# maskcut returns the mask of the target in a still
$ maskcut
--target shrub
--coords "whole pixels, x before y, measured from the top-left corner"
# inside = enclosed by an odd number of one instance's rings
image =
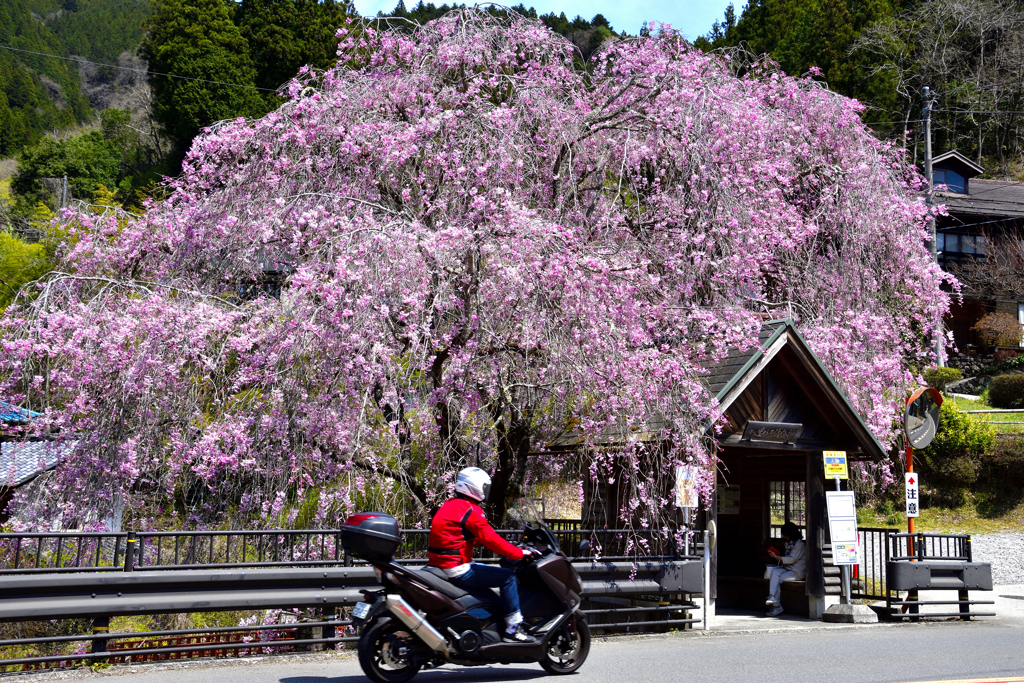
[[[1002,363],[1017,357],[1019,355],[1017,351],[1012,349],[1000,348],[995,352],[994,356],[995,362]]]
[[[1021,341],[1021,326],[1016,317],[1004,312],[993,312],[985,315],[972,327],[986,343],[999,346],[1018,346]]]
[[[962,378],[962,374],[959,369],[950,367],[934,367],[924,371],[923,376],[928,385],[937,389],[941,392],[945,391],[945,386]]]
[[[988,398],[990,405],[996,408],[1013,408],[1024,407],[1024,375],[1019,374],[1001,375],[994,378],[989,388]]]
[[[995,441],[995,432],[993,428],[961,411],[951,399],[941,405],[939,429],[932,443],[915,457],[922,462],[927,484],[936,488],[944,500],[961,500],[968,488],[976,482],[987,457],[992,451]]]
[[[977,508],[979,513],[988,517],[1000,517],[1016,508],[1024,497],[1024,435],[1013,435],[998,438],[980,473],[976,488],[979,494]]]

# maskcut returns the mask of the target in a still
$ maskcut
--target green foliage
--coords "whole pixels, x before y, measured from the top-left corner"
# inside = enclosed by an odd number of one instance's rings
[[[25,151],[21,157],[17,173],[11,187],[18,196],[19,212],[24,214],[23,206],[42,202],[54,209],[61,199],[55,196],[43,186],[43,179],[68,177],[69,190],[74,197],[90,199],[101,185],[116,186],[120,179],[121,161],[120,150],[100,132],[96,131],[59,141],[45,137],[40,144]]]
[[[350,0],[322,0],[242,0],[236,14],[235,20],[248,45],[257,76],[255,82],[258,87],[275,89],[292,79],[302,66],[308,65],[323,70],[335,65],[338,42],[336,31],[345,25],[347,16],[357,14]]]
[[[990,517],[997,517],[1016,507],[1024,497],[1024,436],[1017,436],[998,439],[989,458],[985,462],[979,480],[983,485],[978,506],[979,512]]]
[[[6,308],[14,299],[20,289],[26,284],[40,278],[50,270],[51,266],[43,245],[26,243],[17,237],[7,233],[0,233],[0,309]]]
[[[139,203],[138,190],[153,180],[154,166],[150,151],[142,145],[139,134],[129,125],[130,117],[128,110],[109,109],[101,113],[101,130],[61,140],[46,137],[36,146],[24,150],[20,156],[18,170],[12,182],[12,189],[16,196],[14,211],[26,217],[30,216],[35,206],[41,203],[56,210],[62,198],[56,188],[67,175],[70,197],[91,201],[104,187],[116,192],[116,202],[125,206],[134,206]],[[44,183],[45,179],[54,179],[48,188]]]
[[[875,71],[871,59],[862,53],[850,54],[853,43],[865,28],[877,21],[893,16],[901,7],[899,0],[869,0],[862,2],[847,0],[751,0],[737,19],[733,5],[727,7],[723,20],[715,24],[709,34],[696,40],[694,45],[705,50],[742,45],[755,55],[767,54],[789,74],[797,75],[807,73],[813,68],[820,69],[819,77],[827,82],[832,89],[845,95],[882,106],[892,103],[897,96],[890,78],[884,71]]]
[[[993,375],[1010,370],[1024,369],[1024,355],[1017,355],[1015,357],[1000,363],[996,363],[988,367],[982,371],[981,375]]]
[[[962,374],[959,369],[950,367],[934,367],[924,371],[923,376],[928,385],[939,390],[941,392],[945,391],[945,387],[949,384],[962,379]]]
[[[228,5],[222,0],[155,0],[152,14],[145,26],[148,32],[139,50],[151,70],[200,80],[157,77],[150,81],[153,89],[155,116],[180,151],[186,149],[199,130],[219,120],[241,116],[255,116],[266,112],[268,107],[255,88],[256,75],[247,42],[231,19]]]
[[[47,21],[47,25],[68,52],[101,62],[113,62],[122,52],[135,50],[143,38],[142,24],[150,15],[150,5],[148,0],[65,0],[62,4],[62,11],[55,14],[54,18]]]
[[[0,5],[0,43],[25,52],[0,50],[0,156],[11,156],[26,145],[36,143],[46,131],[63,129],[87,120],[91,113],[88,101],[80,90],[77,68],[71,62],[34,53],[41,53],[68,56],[69,52],[46,21],[59,7],[47,8],[38,0],[5,0]]]
[[[1024,407],[1024,375],[1020,374],[995,376],[989,388],[988,399],[990,404],[994,407],[1007,409]]]
[[[954,402],[947,400],[941,405],[939,429],[932,443],[924,450],[915,452],[915,462],[920,462],[926,484],[939,492],[940,501],[955,506],[964,504],[969,496],[969,491],[978,479],[985,461],[995,445],[995,432],[991,427],[961,411]]]

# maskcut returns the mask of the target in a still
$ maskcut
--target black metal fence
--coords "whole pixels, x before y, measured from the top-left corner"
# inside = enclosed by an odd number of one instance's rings
[[[888,593],[886,583],[886,567],[889,560],[890,539],[899,529],[863,527],[859,528],[860,554],[856,575],[852,584],[852,597],[857,599],[880,600],[887,600]]]
[[[967,562],[972,562],[971,535],[963,534],[895,533],[891,535],[892,549],[890,559],[894,561],[913,560],[925,561],[936,560],[945,560]]]
[[[241,568],[351,565],[342,548],[340,530],[281,530],[259,531],[217,530],[199,531],[96,533],[0,533],[0,574],[94,572],[98,571],[165,570],[211,568]],[[677,559],[693,552],[694,545],[685,531],[642,529],[581,529],[578,522],[560,519],[552,531],[562,548],[571,559],[584,557],[614,561],[638,558],[655,559]],[[396,559],[413,563],[427,561],[428,529],[406,529]],[[514,543],[522,540],[522,530],[499,530],[499,534]],[[580,550],[584,540],[589,544],[589,550]]]

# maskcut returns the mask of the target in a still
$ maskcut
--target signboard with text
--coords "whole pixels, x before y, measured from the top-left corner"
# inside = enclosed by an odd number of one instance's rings
[[[914,518],[919,517],[919,475],[915,472],[907,472],[905,476],[906,513],[908,518]]]
[[[677,506],[683,508],[696,508],[699,504],[697,488],[697,470],[695,466],[691,465],[679,465],[676,469],[676,487],[675,489]]]
[[[837,477],[844,480],[848,479],[847,455],[845,451],[823,451],[824,465],[824,472],[826,479],[831,479]]]
[[[838,565],[858,564],[859,535],[857,526],[855,497],[853,491],[827,491],[826,496],[830,534],[833,552],[833,564]]]

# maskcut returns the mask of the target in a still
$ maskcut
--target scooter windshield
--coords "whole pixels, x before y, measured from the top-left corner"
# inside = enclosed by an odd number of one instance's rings
[[[515,509],[515,515],[527,532],[527,537],[532,535],[540,537],[536,538],[556,551],[560,548],[556,538],[544,520],[533,500],[529,498],[518,499]]]

